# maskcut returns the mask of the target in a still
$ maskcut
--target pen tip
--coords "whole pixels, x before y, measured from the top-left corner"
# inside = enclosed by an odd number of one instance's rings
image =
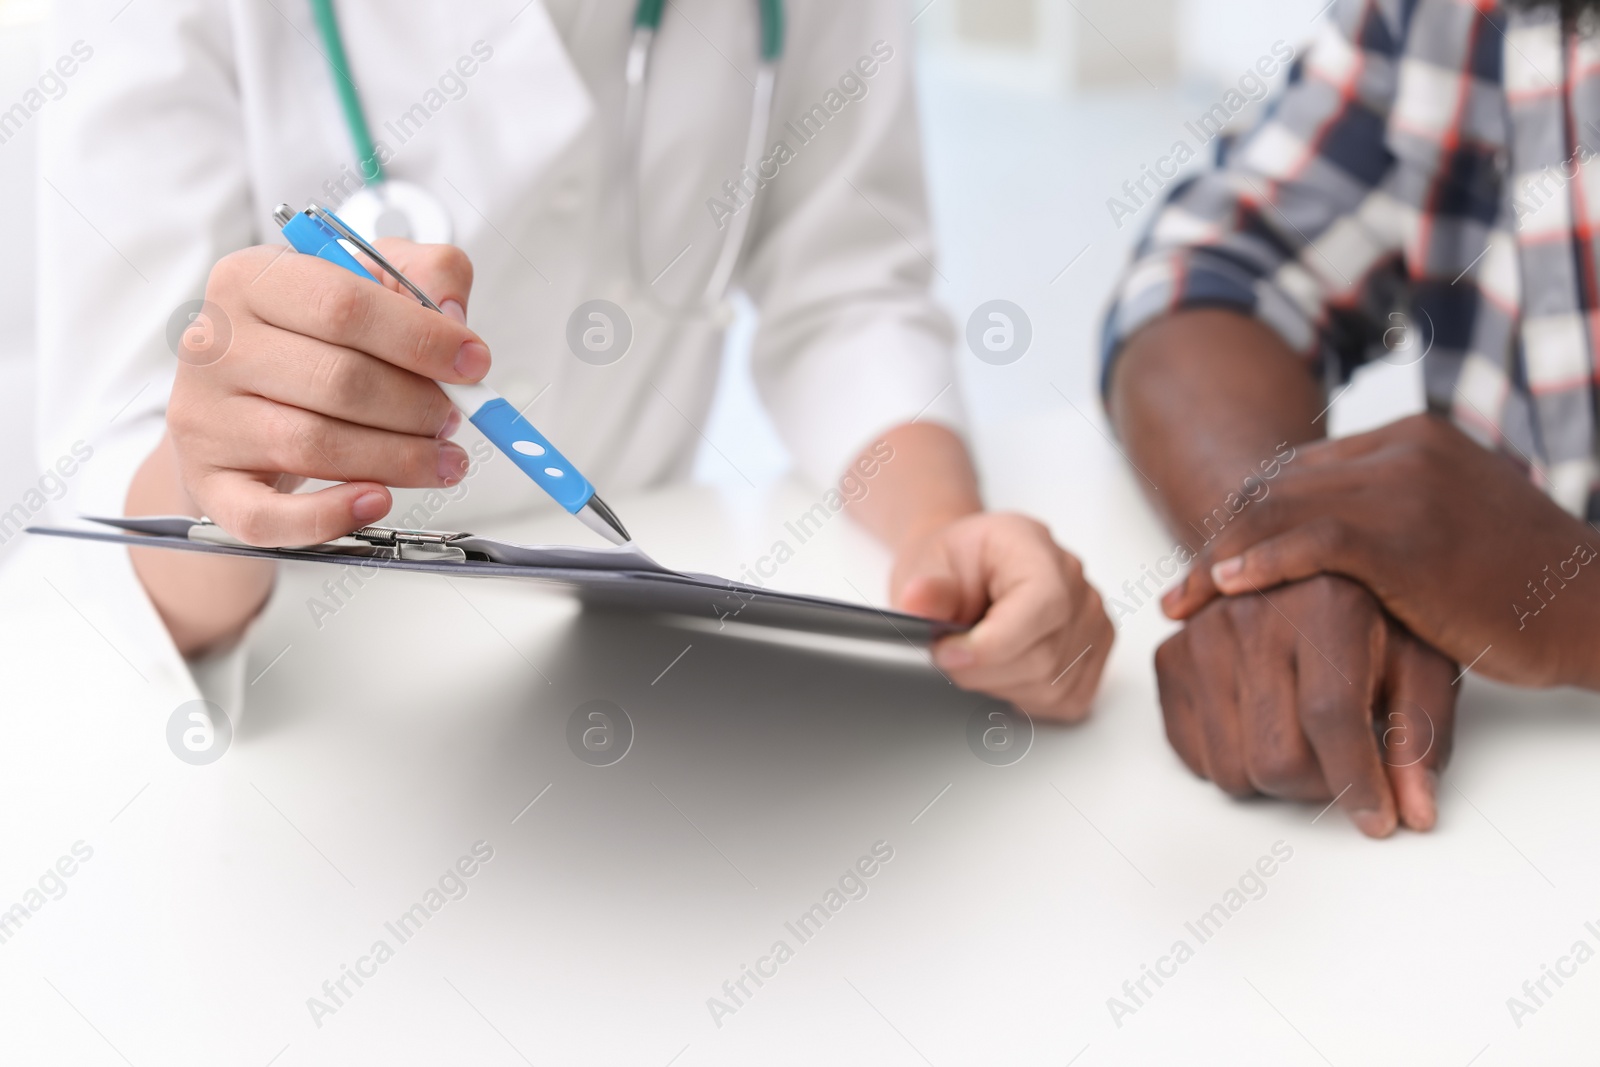
[[[624,546],[632,543],[632,538],[610,507],[597,495],[593,495],[576,516],[598,534],[615,545]]]

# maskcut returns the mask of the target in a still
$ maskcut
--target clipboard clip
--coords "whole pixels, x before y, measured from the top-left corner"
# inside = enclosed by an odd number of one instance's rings
[[[451,543],[470,537],[470,534],[406,530],[382,527],[367,527],[354,532],[350,536],[375,548],[388,550],[394,558],[416,560],[447,560],[464,561],[469,558],[466,549]]]
[[[465,548],[453,543],[471,538],[470,534],[438,531],[408,530],[370,525],[338,539],[313,546],[305,546],[306,550],[329,550],[355,555],[373,555],[406,560],[466,561],[469,557]],[[188,528],[187,535],[189,540],[236,547],[250,547],[207,519],[203,519]]]
[[[164,547],[179,548],[184,542],[209,545],[268,558],[373,558],[407,562],[484,564],[486,573],[495,566],[560,570],[597,570],[640,573],[676,574],[642,553],[635,545],[594,549],[565,546],[535,546],[516,544],[470,533],[369,526],[324,543],[264,549],[241,541],[208,519],[188,516],[83,517],[86,521],[108,527]],[[76,531],[29,527],[35,532],[74,536],[89,536]]]

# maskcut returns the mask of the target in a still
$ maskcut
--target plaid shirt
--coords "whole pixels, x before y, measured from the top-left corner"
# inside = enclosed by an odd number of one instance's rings
[[[1276,330],[1333,389],[1371,359],[1422,363],[1428,405],[1486,445],[1504,451],[1569,511],[1600,521],[1600,438],[1597,434],[1597,375],[1600,353],[1600,36],[1566,37],[1553,10],[1513,10],[1494,0],[1339,0],[1258,126],[1219,153],[1219,166],[1175,187],[1141,244],[1116,296],[1105,326],[1105,378],[1122,343],[1151,319],[1179,307],[1228,307],[1252,314]]]

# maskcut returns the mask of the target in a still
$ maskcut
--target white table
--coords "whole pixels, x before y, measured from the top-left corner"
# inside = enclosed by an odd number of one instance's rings
[[[1505,1002],[1600,924],[1600,702],[1574,693],[1523,695],[1468,679],[1438,832],[1373,843],[1316,807],[1231,801],[1184,771],[1164,741],[1149,659],[1168,627],[1152,604],[1123,628],[1095,718],[1080,729],[1041,728],[1029,754],[1009,767],[980,762],[965,739],[978,698],[954,690],[905,648],[850,654],[649,621],[591,617],[519,585],[384,574],[317,629],[305,602],[330,571],[296,568],[251,640],[250,694],[228,753],[208,767],[181,763],[166,746],[165,723],[187,693],[144,616],[76,589],[72,561],[111,548],[38,542],[11,551],[1,571],[0,907],[8,907],[80,841],[93,853],[0,947],[0,1064],[103,1064],[749,1064],[1490,1064],[1575,1063],[1600,1041],[1600,962],[1587,963],[1518,1029]],[[1108,590],[1169,550],[1116,457],[1086,420],[1024,422],[991,439],[996,500],[1045,515]],[[614,502],[664,562],[734,574],[812,502],[794,485],[737,494],[688,487]],[[887,559],[841,517],[799,552],[774,584],[842,596],[881,595]],[[580,762],[565,741],[572,710],[597,697],[622,705],[636,728],[632,749],[609,768]],[[809,941],[786,929],[880,840],[894,855]],[[404,943],[387,928],[481,840],[494,855]],[[1187,929],[1280,841],[1294,854],[1203,944]],[[1195,952],[1118,1027],[1106,1003],[1182,938]],[[794,952],[769,978],[716,1026],[706,1003],[783,939]],[[319,1026],[306,1002],[383,939],[393,951]],[[569,537],[559,516],[486,532],[532,540]]]

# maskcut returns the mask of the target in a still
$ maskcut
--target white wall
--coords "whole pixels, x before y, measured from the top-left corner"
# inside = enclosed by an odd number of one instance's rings
[[[1296,45],[1310,36],[1313,20],[1325,10],[1325,0],[935,0],[913,0],[924,42],[933,50],[958,55],[968,68],[996,84],[1075,91],[1186,87],[1207,88],[1232,82],[1279,38]]]
[[[1181,65],[1188,78],[1218,85],[1234,81],[1279,38],[1299,49],[1315,30],[1314,20],[1325,11],[1328,0],[1182,0],[1177,27],[1181,43]]]

